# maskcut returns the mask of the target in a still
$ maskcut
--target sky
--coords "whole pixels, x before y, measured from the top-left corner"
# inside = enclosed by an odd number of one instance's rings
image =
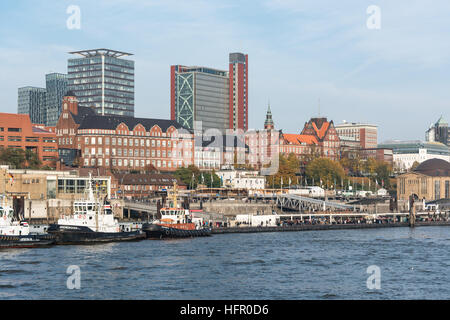
[[[391,139],[424,139],[425,130],[442,115],[448,122],[450,118],[450,21],[448,17],[450,2],[446,0],[347,1],[315,0],[264,0],[258,1],[210,0],[1,0],[0,8],[0,112],[17,112],[17,88],[25,86],[45,86],[45,74],[52,72],[67,73],[68,52],[87,49],[104,48],[133,53],[132,58],[135,62],[135,117],[170,118],[170,64],[198,65],[227,70],[229,52],[243,52],[249,55],[249,128],[262,129],[269,100],[276,127],[286,133],[299,133],[310,117],[323,116],[337,124],[345,120],[349,122],[363,122],[378,125],[379,142]],[[79,6],[81,15],[80,29],[69,29],[66,24],[70,16],[66,11],[70,5]],[[372,4],[379,7],[379,29],[368,28],[367,21],[373,21],[373,11],[367,11]]]

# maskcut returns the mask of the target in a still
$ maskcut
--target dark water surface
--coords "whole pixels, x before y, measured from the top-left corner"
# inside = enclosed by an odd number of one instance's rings
[[[202,238],[163,241],[145,240],[140,242],[82,246],[61,246],[39,249],[16,249],[0,250],[0,299],[450,299],[450,227],[419,227],[414,229],[404,228],[369,229],[246,234],[228,234]],[[81,289],[69,290],[66,283],[69,276],[66,272],[70,265],[78,265],[81,271]],[[368,289],[366,283],[369,276],[367,269],[371,264],[381,268],[381,289]]]

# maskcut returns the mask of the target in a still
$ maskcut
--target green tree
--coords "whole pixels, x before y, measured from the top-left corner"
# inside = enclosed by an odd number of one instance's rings
[[[414,162],[409,170],[410,171],[412,171],[416,169],[420,164],[418,161],[414,161]]]
[[[42,164],[38,157],[36,153],[31,150],[27,150],[12,148],[7,148],[0,151],[0,162],[17,168],[25,168],[36,169],[40,168]]]
[[[314,184],[318,185],[322,180],[322,185],[328,187],[334,186],[335,183],[339,185],[345,178],[345,172],[343,168],[339,162],[332,160],[328,158],[317,158],[307,164],[306,170],[306,174],[310,181],[314,180]]]
[[[292,153],[287,156],[283,154],[279,154],[279,165],[277,173],[271,176],[266,179],[266,183],[268,188],[281,188],[281,182],[283,182],[283,187],[289,186],[289,180],[291,180],[291,185],[297,183],[297,175],[300,171],[300,160]]]
[[[389,189],[391,188],[390,180],[390,176],[392,173],[392,167],[386,162],[382,161],[378,161],[377,164],[376,169],[376,173],[377,179],[379,184],[384,184],[384,188]]]

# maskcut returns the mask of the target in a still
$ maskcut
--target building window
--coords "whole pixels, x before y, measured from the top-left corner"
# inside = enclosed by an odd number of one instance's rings
[[[445,182],[445,199],[449,199],[450,197],[450,181],[448,180],[446,181]]]
[[[440,199],[440,181],[438,180],[439,181],[435,181],[435,195],[434,199],[436,200]]]

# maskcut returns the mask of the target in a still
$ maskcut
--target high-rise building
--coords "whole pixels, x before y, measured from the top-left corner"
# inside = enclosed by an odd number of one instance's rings
[[[248,128],[248,55],[240,53],[230,53],[229,58],[229,128],[235,130],[241,129],[247,132]]]
[[[134,61],[121,58],[133,54],[108,49],[94,49],[72,52],[69,53],[81,56],[81,58],[68,59],[68,89],[74,92],[77,98],[80,103],[89,106],[94,106],[97,114],[104,115],[115,115],[134,116]]]
[[[224,132],[228,129],[236,130],[241,129],[245,131],[248,129],[248,56],[241,53],[231,53],[229,58],[229,71],[220,70],[206,67],[175,65],[171,66],[171,119],[176,121],[189,128],[194,129],[194,122],[201,121],[203,130],[214,128]]]
[[[346,138],[351,138],[359,142],[361,148],[365,149],[366,148],[376,148],[378,143],[377,140],[377,126],[375,125],[360,123],[350,123],[344,121],[344,122],[335,126],[335,128],[340,138],[342,137],[344,141],[348,139]]]
[[[46,120],[46,89],[44,88],[35,87],[27,86],[18,89],[18,114],[28,114],[30,117],[32,123],[41,124],[45,124]]]
[[[68,78],[67,74],[56,73],[46,74],[46,115],[45,126],[55,126],[58,120],[61,113],[62,104],[63,98],[67,92]]]
[[[229,102],[228,94],[229,90],[228,75],[226,71],[197,66],[189,67],[179,65],[175,65],[171,67],[171,120],[175,120],[183,126],[190,129],[194,129],[194,121],[202,121],[202,130],[213,129],[217,129],[223,132],[229,128],[229,118],[228,114]]]

